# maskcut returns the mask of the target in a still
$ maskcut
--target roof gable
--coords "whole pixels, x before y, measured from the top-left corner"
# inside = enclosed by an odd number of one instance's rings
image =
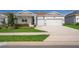
[[[25,10],[22,11],[21,11],[17,13],[14,14],[17,16],[32,16],[37,15],[29,11]]]

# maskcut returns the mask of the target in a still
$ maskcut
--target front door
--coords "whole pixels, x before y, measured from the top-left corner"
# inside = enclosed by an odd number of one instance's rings
[[[34,25],[34,15],[32,18],[32,25]]]

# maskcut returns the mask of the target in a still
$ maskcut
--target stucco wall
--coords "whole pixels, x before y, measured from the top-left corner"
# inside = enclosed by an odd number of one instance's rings
[[[16,17],[18,18],[17,23],[18,24],[31,24],[32,22],[32,17],[28,16],[30,17]],[[22,19],[26,19],[28,21],[26,22],[22,22]]]
[[[79,16],[76,16],[76,23],[79,23]]]
[[[4,20],[1,18],[0,19],[0,25],[3,25],[2,21]]]

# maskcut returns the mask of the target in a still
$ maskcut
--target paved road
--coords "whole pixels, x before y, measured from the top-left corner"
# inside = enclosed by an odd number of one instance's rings
[[[58,42],[63,41],[68,41],[66,42],[72,41],[76,41],[74,42],[79,41],[79,30],[73,29],[68,27],[62,26],[45,26],[43,27],[37,27],[40,29],[48,31],[50,35],[45,41],[47,42],[50,41],[48,42],[53,41],[60,41]]]
[[[0,48],[79,48],[79,42],[3,42],[0,46]]]

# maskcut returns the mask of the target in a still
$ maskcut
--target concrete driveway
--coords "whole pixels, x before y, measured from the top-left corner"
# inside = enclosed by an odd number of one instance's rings
[[[71,28],[63,26],[45,26],[41,27],[37,27],[42,30],[49,31],[47,32],[51,35],[44,41],[47,42],[60,42],[58,41],[63,42],[61,41],[68,42],[79,42],[79,30],[78,30]]]

